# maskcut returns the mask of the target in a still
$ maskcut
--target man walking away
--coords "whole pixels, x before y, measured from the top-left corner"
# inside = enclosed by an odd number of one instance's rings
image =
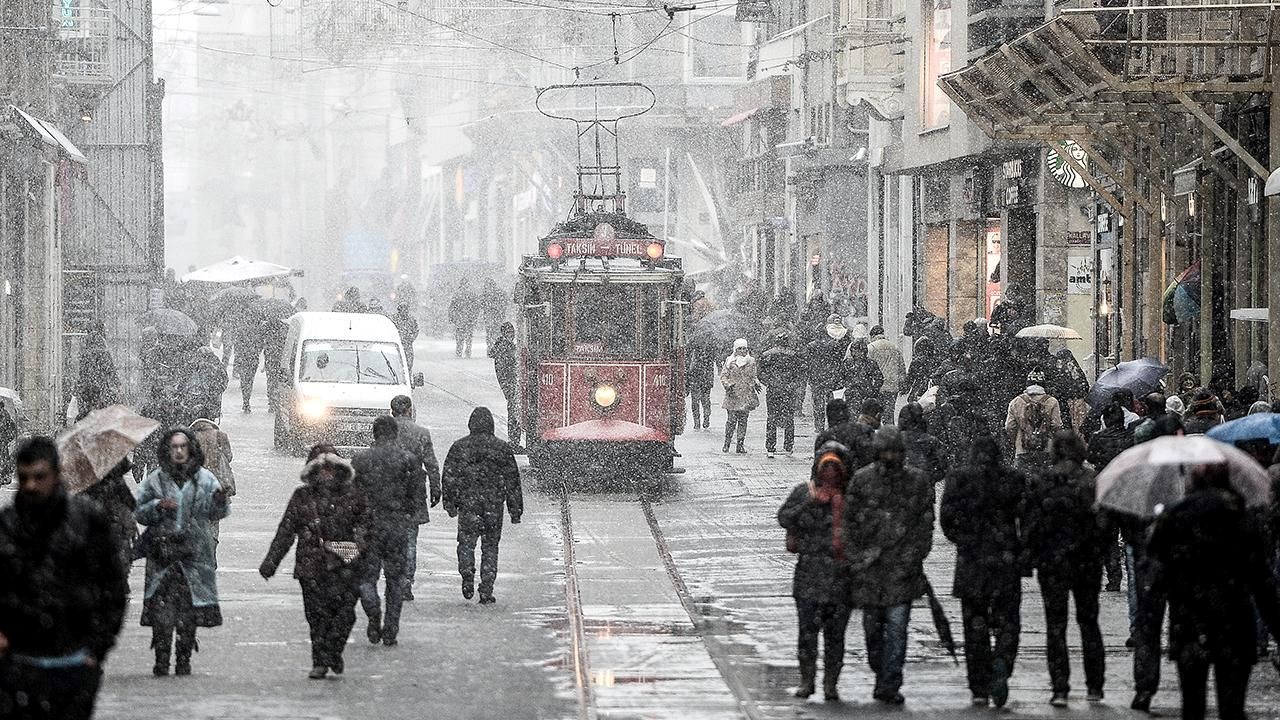
[[[877,325],[870,330],[870,343],[868,347],[868,356],[879,366],[883,378],[878,398],[882,406],[882,424],[892,424],[895,412],[897,397],[905,389],[907,374],[907,370],[901,349],[887,338],[883,326]]]
[[[126,609],[128,586],[118,543],[104,514],[91,502],[69,495],[61,481],[59,454],[52,438],[37,437],[27,441],[14,454],[19,486],[12,505],[0,511],[0,717],[16,720],[87,720],[92,717],[106,656],[114,646]]]
[[[1046,623],[1048,668],[1052,685],[1051,705],[1066,708],[1070,689],[1070,662],[1067,643],[1068,600],[1073,597],[1081,638],[1088,702],[1101,702],[1104,696],[1105,668],[1105,650],[1098,618],[1102,575],[1104,534],[1101,518],[1093,509],[1095,498],[1095,472],[1084,465],[1085,447],[1078,435],[1069,430],[1059,430],[1053,437],[1051,467],[1031,478],[1027,517],[1027,541],[1029,558],[1037,573],[1043,601]]]
[[[517,347],[515,343],[515,326],[510,322],[503,322],[494,340],[488,344],[487,354],[493,359],[495,374],[507,404],[507,437],[514,453],[524,455],[525,449],[522,444],[521,401],[519,394],[517,373],[518,365]]]
[[[1168,598],[1170,621],[1170,657],[1177,662],[1184,720],[1203,720],[1206,710],[1206,686],[1210,666],[1214,671],[1217,694],[1218,717],[1224,720],[1245,720],[1244,708],[1252,665],[1256,662],[1254,607],[1270,629],[1280,628],[1280,609],[1275,578],[1266,562],[1262,540],[1238,493],[1231,487],[1228,467],[1221,464],[1196,467],[1187,478],[1187,496],[1157,520],[1148,548],[1158,567],[1155,583]]]
[[[441,477],[429,430],[415,422],[413,405],[410,396],[400,395],[391,400],[390,411],[398,427],[396,444],[416,460],[415,469],[421,468],[425,473],[429,483],[431,507],[435,507],[441,500]],[[418,538],[421,524],[429,523],[429,509],[424,505],[408,527],[408,536],[403,601],[410,602],[414,600],[412,589],[416,574]]]
[[[352,461],[357,483],[365,493],[371,518],[368,552],[365,561],[366,574],[360,586],[361,604],[368,619],[367,638],[372,644],[396,645],[406,577],[406,551],[411,528],[426,511],[426,477],[421,462],[397,446],[399,427],[396,419],[384,415],[373,422],[374,446],[357,454]],[[386,610],[384,617],[377,589],[378,577],[385,574]]]
[[[816,338],[807,345],[809,383],[813,400],[815,434],[820,434],[827,426],[824,415],[826,402],[830,401],[835,390],[844,386],[844,357],[850,343],[849,332],[838,314],[830,314],[823,329],[816,334]]]
[[[419,335],[419,324],[412,314],[410,303],[398,303],[396,312],[391,319],[398,332],[406,358],[408,369],[412,373],[414,365],[415,355],[414,343]]]
[[[523,510],[523,502],[519,470],[509,444],[494,437],[494,424],[491,412],[486,407],[477,407],[469,419],[470,434],[454,443],[446,456],[443,475],[443,495],[445,511],[452,517],[457,517],[458,567],[462,582],[462,595],[469,600],[474,595],[475,549],[477,539],[481,541],[480,590],[479,604],[491,604],[497,601],[493,594],[497,573],[498,553],[502,530],[504,504],[513,524],[519,524]]]
[[[711,393],[715,380],[718,363],[713,340],[704,335],[694,335],[687,348],[686,388],[690,396],[693,425],[694,430],[708,430],[711,418]]]
[[[845,398],[851,407],[861,407],[866,400],[876,400],[881,409],[877,412],[878,416],[883,410],[883,405],[879,403],[880,393],[884,378],[879,366],[868,355],[869,349],[865,340],[855,338],[849,345],[845,360]]]
[[[1157,422],[1149,417],[1132,430],[1125,427],[1123,411],[1117,404],[1111,403],[1102,412],[1103,429],[1092,436],[1088,444],[1088,461],[1099,473],[1121,453],[1134,445],[1136,433],[1149,423],[1153,431]],[[1106,587],[1107,592],[1118,592],[1121,587],[1122,568],[1125,554],[1119,539],[1119,528],[1112,524],[1104,540],[1104,558],[1107,582]],[[1163,406],[1164,396],[1156,393],[1147,396],[1149,408],[1152,396],[1158,397]],[[1132,583],[1132,568],[1129,572]]]
[[[873,461],[875,457],[872,447],[872,436],[874,429],[850,417],[850,412],[846,401],[837,397],[827,401],[826,412],[828,428],[820,433],[815,442],[815,452],[828,442],[837,442],[846,448],[850,455],[850,473],[855,472]]]
[[[929,432],[929,427],[922,406],[915,402],[908,402],[899,414],[898,428],[902,434],[906,450],[905,463],[925,472],[936,485],[946,476],[949,465],[948,453],[940,440]]]
[[[766,386],[766,450],[769,458],[776,456],[778,428],[782,428],[784,435],[784,451],[790,456],[794,450],[796,405],[804,384],[802,360],[790,346],[790,337],[785,333],[778,333],[771,349],[762,354],[759,362],[761,382]]]
[[[1044,373],[1034,369],[1027,377],[1028,384],[1024,393],[1016,397],[1009,403],[1004,426],[1009,444],[1013,449],[1017,459],[1029,453],[1047,453],[1050,440],[1057,431],[1064,428],[1059,403],[1055,398],[1047,394],[1042,384]]]
[[[911,602],[925,594],[928,584],[922,565],[932,546],[935,493],[933,483],[923,472],[904,466],[905,451],[900,432],[892,427],[877,430],[872,441],[877,461],[855,473],[846,492],[844,526],[849,564],[851,605],[863,609],[863,627],[870,666],[876,676],[874,700],[896,706],[906,702],[901,694]]]
[[[449,305],[449,321],[455,326],[456,356],[463,357],[465,351],[466,357],[470,358],[475,323],[481,311],[479,300],[475,294],[471,292],[468,281],[463,278]]]
[[[263,352],[264,339],[261,325],[256,323],[246,323],[237,335],[235,347],[234,373],[239,381],[242,398],[242,412],[248,415],[251,411],[250,402],[256,375],[259,368],[260,357]]]
[[[1026,481],[1020,472],[1003,463],[1000,443],[989,435],[980,435],[973,441],[966,464],[948,473],[940,511],[942,533],[957,546],[953,588],[960,600],[964,629],[964,652],[973,706],[1004,706],[1008,698],[1008,680],[1013,671],[1020,640],[1021,572],[1018,563],[1023,551],[1022,533]]]

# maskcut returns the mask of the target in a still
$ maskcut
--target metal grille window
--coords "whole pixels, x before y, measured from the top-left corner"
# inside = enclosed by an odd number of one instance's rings
[[[91,0],[55,0],[52,10],[54,25],[57,29],[55,74],[68,82],[96,84],[113,82],[110,76],[110,58],[114,37],[113,26],[114,18],[110,9]]]

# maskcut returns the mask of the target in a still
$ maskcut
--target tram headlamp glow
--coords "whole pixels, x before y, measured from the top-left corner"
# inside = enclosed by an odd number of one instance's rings
[[[664,254],[664,247],[661,243],[653,242],[646,247],[646,256],[651,260],[655,261],[661,259]]]
[[[557,243],[552,243],[548,245],[546,252],[547,256],[553,260],[559,260],[563,255],[564,250],[563,246]]]
[[[603,384],[596,387],[593,392],[593,400],[600,408],[610,408],[618,401],[618,391],[613,385]]]
[[[329,413],[329,406],[322,400],[318,398],[313,398],[302,401],[299,407],[299,413],[303,419],[313,422],[323,420]]]

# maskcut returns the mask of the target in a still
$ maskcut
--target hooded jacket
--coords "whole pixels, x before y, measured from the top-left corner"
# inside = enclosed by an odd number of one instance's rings
[[[299,579],[316,579],[329,578],[353,584],[360,578],[360,559],[349,565],[344,565],[339,557],[323,547],[323,543],[340,541],[355,542],[362,555],[366,548],[370,520],[364,493],[354,483],[354,470],[350,462],[335,454],[323,454],[307,463],[301,474],[303,485],[294,490],[260,570],[264,577],[271,577],[296,539],[297,543],[293,576]],[[330,483],[322,483],[318,472],[325,466],[333,468],[335,477]]]
[[[1017,593],[1020,588],[1024,541],[1022,529],[1025,523],[1026,479],[1021,473],[1002,462],[998,442],[989,435],[976,440],[964,465],[951,471],[947,477],[940,509],[940,524],[946,538],[957,545],[952,594],[965,599],[982,600]]]
[[[378,444],[355,455],[352,461],[356,484],[363,489],[371,516],[370,524],[375,532],[383,533],[407,529],[427,512],[426,474],[421,463],[392,440],[383,444]]]
[[[468,425],[471,434],[456,441],[449,450],[444,463],[442,483],[444,508],[452,518],[460,514],[477,515],[500,521],[504,503],[513,523],[519,523],[523,510],[523,503],[520,472],[510,445],[495,436],[493,415],[486,407],[477,407],[471,414]]]
[[[898,393],[906,383],[907,373],[902,351],[883,334],[871,335],[868,350],[868,357],[878,365],[882,375],[882,383],[879,389],[881,393]]]
[[[204,467],[214,474],[229,497],[236,493],[235,477],[230,464],[233,458],[229,437],[211,420],[200,418],[191,425],[191,430],[200,447],[204,460]]]
[[[193,606],[197,608],[216,607],[218,603],[214,524],[228,516],[229,507],[220,483],[212,473],[203,467],[204,458],[197,440],[190,431],[178,429],[164,433],[157,448],[158,468],[150,472],[142,482],[137,500],[136,519],[140,524],[166,532],[184,532],[190,536],[193,547],[191,555],[179,563],[191,591]],[[146,565],[145,597],[149,601],[175,566],[162,566],[149,556]],[[191,455],[185,466],[175,466],[169,459],[168,449],[170,438],[179,433],[187,435]],[[177,502],[177,509],[170,510],[160,509],[160,501],[171,498]]]

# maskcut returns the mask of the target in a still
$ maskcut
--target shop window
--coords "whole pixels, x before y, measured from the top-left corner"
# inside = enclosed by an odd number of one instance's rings
[[[923,23],[925,31],[925,40],[923,57],[922,128],[928,130],[948,126],[950,117],[950,101],[938,86],[938,79],[952,70],[952,21],[951,0],[923,0]]]

